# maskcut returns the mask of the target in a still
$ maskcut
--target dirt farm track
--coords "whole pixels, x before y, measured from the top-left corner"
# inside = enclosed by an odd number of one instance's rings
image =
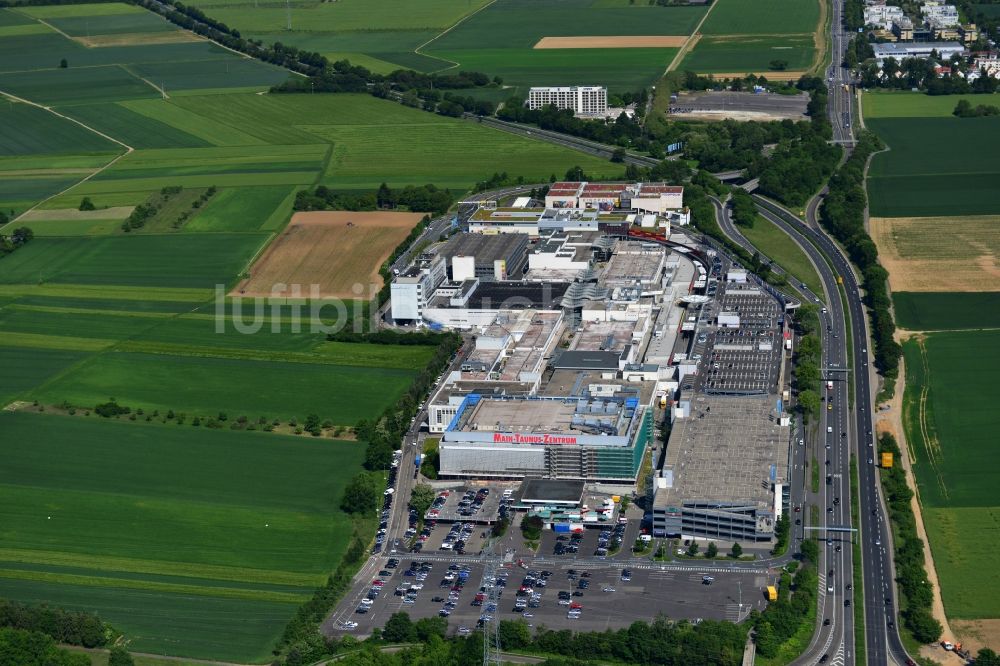
[[[307,298],[316,294],[319,298],[368,299],[383,285],[379,268],[422,218],[422,213],[368,212],[301,212],[295,214],[288,225],[271,243],[250,269],[248,277],[239,283],[230,295],[239,296]]]

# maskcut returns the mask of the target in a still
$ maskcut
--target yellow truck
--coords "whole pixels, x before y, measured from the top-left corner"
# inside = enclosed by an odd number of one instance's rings
[[[891,468],[893,465],[893,452],[883,452],[881,455],[881,467],[886,468]]]
[[[777,601],[778,597],[778,593],[775,586],[767,586],[766,591],[767,589],[767,597],[769,601]]]

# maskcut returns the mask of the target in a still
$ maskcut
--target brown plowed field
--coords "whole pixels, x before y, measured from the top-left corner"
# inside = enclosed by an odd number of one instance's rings
[[[251,267],[249,277],[238,284],[232,295],[308,298],[313,295],[312,286],[316,284],[318,298],[369,299],[384,284],[378,270],[424,215],[419,213],[367,212],[301,212],[295,214],[288,225]]]
[[[683,46],[689,38],[688,36],[571,36],[567,37],[544,37],[534,45],[533,49],[591,49],[614,48],[677,48]]]

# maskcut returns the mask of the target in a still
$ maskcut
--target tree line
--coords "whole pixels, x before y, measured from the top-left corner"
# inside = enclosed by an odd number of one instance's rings
[[[865,228],[864,221],[867,199],[864,183],[864,172],[868,158],[883,147],[877,136],[864,130],[859,136],[853,153],[829,181],[829,191],[820,208],[820,222],[845,248],[851,260],[861,270],[865,304],[868,308],[874,344],[874,364],[879,371],[889,382],[895,378],[902,349],[894,338],[895,327],[891,313],[891,302],[887,286],[888,273],[878,261],[878,250]]]
[[[401,208],[405,210],[427,212],[437,215],[445,214],[455,200],[455,196],[449,189],[441,189],[432,184],[418,186],[408,185],[401,189],[395,191],[382,182],[378,190],[373,192],[337,191],[322,184],[311,190],[302,190],[297,193],[292,208],[297,211],[347,210],[352,211],[370,211]]]
[[[895,438],[889,433],[883,433],[878,440],[878,453],[893,453],[895,463],[890,469],[881,468],[880,475],[890,519],[894,526],[894,559],[896,578],[904,603],[900,603],[900,612],[904,626],[919,643],[933,643],[940,639],[943,627],[932,615],[933,590],[924,567],[924,544],[917,532],[916,519],[911,507],[913,492],[908,486],[905,473],[900,462],[901,452]]]
[[[806,418],[813,417],[820,412],[821,349],[821,339],[816,333],[819,327],[819,321],[815,306],[809,303],[804,303],[794,312],[793,325],[799,336],[798,344],[794,353],[795,367],[795,383],[797,406]]]
[[[989,105],[981,104],[973,107],[969,101],[962,99],[957,104],[952,114],[961,118],[968,118],[992,116],[1000,115],[1000,107],[993,105]]]

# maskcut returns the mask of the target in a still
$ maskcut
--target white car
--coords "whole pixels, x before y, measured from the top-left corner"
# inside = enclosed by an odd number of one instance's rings
[[[353,621],[346,621],[341,624],[342,628],[350,630],[354,629],[358,627],[358,623]]]

